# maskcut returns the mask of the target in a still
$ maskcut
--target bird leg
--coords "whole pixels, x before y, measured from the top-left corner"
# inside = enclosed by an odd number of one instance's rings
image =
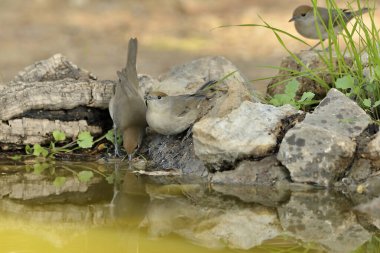
[[[114,155],[115,157],[119,157],[121,156],[119,151],[117,137],[117,129],[116,124],[113,124],[114,134],[114,146],[115,150],[114,151]]]

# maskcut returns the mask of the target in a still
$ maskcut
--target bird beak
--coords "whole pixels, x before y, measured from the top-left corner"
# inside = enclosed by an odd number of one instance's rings
[[[295,17],[293,17],[287,22],[293,22],[295,19]]]

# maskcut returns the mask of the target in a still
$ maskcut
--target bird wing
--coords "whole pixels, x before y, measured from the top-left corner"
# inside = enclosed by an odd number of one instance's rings
[[[122,71],[117,72],[122,89],[126,96],[130,97],[134,97],[139,96],[139,84],[137,74],[136,65],[137,53],[138,43],[136,38],[131,38],[129,42],[128,49],[128,53],[126,67],[122,69]]]

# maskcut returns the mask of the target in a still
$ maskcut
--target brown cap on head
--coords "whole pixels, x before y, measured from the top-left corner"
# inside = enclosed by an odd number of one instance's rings
[[[292,18],[288,21],[291,22],[293,21],[299,17],[305,16],[309,11],[313,10],[313,7],[306,5],[300,5],[302,6],[298,6],[293,12]]]

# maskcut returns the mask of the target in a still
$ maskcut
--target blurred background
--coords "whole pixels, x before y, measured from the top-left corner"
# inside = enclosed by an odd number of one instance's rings
[[[212,29],[219,26],[248,23],[262,24],[259,16],[275,27],[296,34],[293,24],[288,22],[292,15],[292,11],[298,5],[311,3],[307,0],[138,0],[0,0],[0,82],[6,82],[12,79],[20,70],[36,61],[48,58],[56,53],[61,53],[77,65],[92,72],[101,79],[116,79],[116,71],[125,65],[127,43],[130,37],[134,36],[138,38],[140,43],[138,61],[138,72],[152,75],[157,78],[171,67],[203,56],[220,55],[227,57],[251,80],[275,75],[277,71],[263,66],[279,66],[281,59],[288,54],[280,45],[271,31],[264,28],[254,27],[235,27]],[[283,36],[288,47],[294,51],[309,49],[304,44]],[[267,81],[253,82],[254,88],[265,92]],[[341,7],[346,7],[345,1],[337,1]],[[326,1],[320,1],[322,5]]]

